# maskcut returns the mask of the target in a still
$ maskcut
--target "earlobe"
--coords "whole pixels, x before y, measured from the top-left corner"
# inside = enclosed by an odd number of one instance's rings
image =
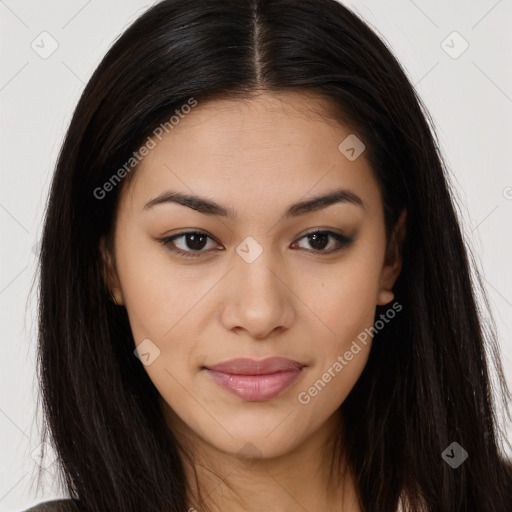
[[[392,290],[381,289],[379,293],[379,296],[377,302],[378,305],[385,305],[391,302],[394,298],[394,294]]]
[[[386,253],[385,261],[381,275],[381,286],[377,300],[377,305],[386,305],[394,299],[394,293],[392,289],[402,269],[402,250],[406,232],[406,210],[404,209],[401,213],[394,227],[393,231]]]

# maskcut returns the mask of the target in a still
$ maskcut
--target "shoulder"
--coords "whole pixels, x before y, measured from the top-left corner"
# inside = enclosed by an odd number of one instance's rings
[[[28,509],[23,512],[74,512],[78,510],[72,499],[58,499],[60,500],[55,500],[43,502]]]

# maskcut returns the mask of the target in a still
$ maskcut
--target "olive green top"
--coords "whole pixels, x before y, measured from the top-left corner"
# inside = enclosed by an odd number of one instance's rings
[[[78,510],[71,499],[62,499],[58,500],[47,501],[34,506],[24,512],[75,512]]]

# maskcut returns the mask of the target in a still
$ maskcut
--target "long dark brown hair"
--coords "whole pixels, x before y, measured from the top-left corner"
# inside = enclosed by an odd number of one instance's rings
[[[329,100],[340,121],[350,126],[367,147],[365,154],[382,189],[388,238],[401,210],[407,209],[407,233],[403,247],[403,269],[393,290],[404,311],[375,335],[367,366],[341,408],[347,427],[340,449],[344,450],[353,470],[361,505],[364,512],[395,511],[402,494],[415,511],[422,502],[428,511],[507,512],[512,511],[512,469],[506,459],[496,406],[511,400],[501,367],[495,331],[485,326],[476,302],[476,289],[483,288],[462,235],[445,165],[429,113],[386,44],[359,18],[335,0],[164,0],[151,7],[117,39],[89,80],[75,110],[57,162],[45,218],[40,264],[38,364],[44,419],[43,441],[51,441],[57,453],[61,480],[79,510],[91,512],[182,512],[187,510],[186,484],[179,443],[162,418],[158,392],[133,352],[135,346],[125,309],[110,302],[103,277],[99,245],[101,235],[112,236],[119,193],[127,178],[99,199],[97,192],[173,112],[193,98],[199,103],[218,98],[247,98],[260,91],[312,91]],[[469,459],[454,469],[440,455],[454,441],[468,451]],[[492,385],[489,362],[493,362],[499,385]]]

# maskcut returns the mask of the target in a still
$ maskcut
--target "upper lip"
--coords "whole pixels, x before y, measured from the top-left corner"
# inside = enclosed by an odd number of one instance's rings
[[[282,357],[270,357],[265,359],[259,360],[248,358],[241,358],[233,359],[211,366],[206,366],[207,369],[229,374],[250,375],[261,375],[270,374],[282,371],[288,371],[300,369],[306,365],[290,359]]]

